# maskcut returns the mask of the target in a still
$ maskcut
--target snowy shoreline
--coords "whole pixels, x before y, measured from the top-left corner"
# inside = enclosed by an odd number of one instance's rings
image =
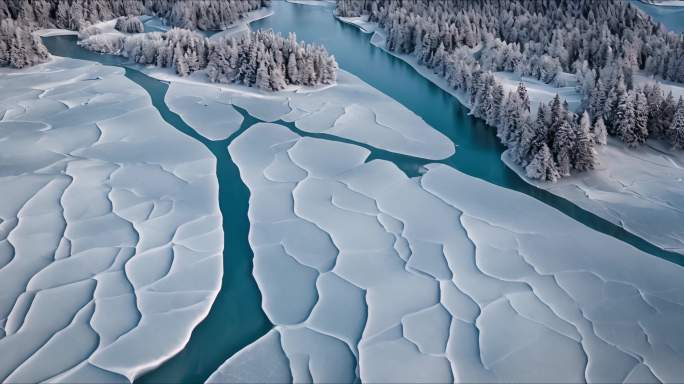
[[[471,105],[465,93],[449,86],[445,78],[437,74],[431,69],[418,63],[416,58],[412,55],[393,52],[386,49],[386,37],[383,31],[374,23],[368,23],[366,17],[345,17],[335,16],[339,21],[359,28],[363,33],[372,34],[370,41],[376,47],[410,65],[415,71],[441,89],[456,98],[465,108],[470,109]],[[555,94],[559,94],[562,100],[567,100],[571,109],[579,107],[581,97],[574,87],[557,87],[545,84],[538,80],[529,78],[519,78],[512,73],[500,72],[493,72],[496,78],[504,87],[505,92],[514,90],[520,82],[524,83],[528,91],[533,113],[541,102],[546,104],[554,98]]]
[[[673,250],[684,255],[684,231],[680,223],[684,222],[684,214],[674,207],[684,207],[684,186],[682,182],[684,175],[680,173],[681,156],[653,150],[652,145],[641,150],[651,152],[653,158],[664,159],[664,164],[656,168],[650,167],[654,160],[644,160],[645,167],[633,166],[633,180],[645,179],[662,186],[662,190],[654,190],[647,188],[640,192],[625,192],[623,183],[612,179],[611,174],[616,173],[624,174],[625,164],[638,165],[640,160],[636,154],[638,150],[628,148],[614,140],[608,149],[598,148],[601,172],[590,171],[561,179],[556,184],[529,179],[520,167],[509,158],[507,150],[502,154],[501,159],[505,165],[515,172],[527,183],[562,197],[595,214],[664,249]],[[470,108],[470,104],[463,93],[450,88],[444,79],[425,66],[419,65],[413,56],[393,53],[384,48],[385,38],[383,33],[374,27],[372,33],[371,43],[412,66],[421,75],[459,100],[466,108]],[[635,77],[635,83],[643,84],[657,81],[664,89],[672,91],[675,96],[684,94],[684,86],[655,79],[638,73]],[[362,18],[337,18],[341,21],[358,27],[365,31],[368,23]],[[604,202],[593,201],[588,195],[598,195],[608,192],[612,197]],[[533,84],[525,82],[531,99],[536,91]],[[546,98],[540,97],[543,102],[553,97],[552,93],[546,92]],[[658,216],[669,218],[658,224]],[[587,179],[581,187],[574,182]],[[633,207],[645,207],[634,214]],[[643,224],[642,215],[650,218]],[[664,199],[658,195],[670,194]],[[504,78],[499,74],[497,77],[500,81]],[[614,156],[606,155],[606,150]],[[656,172],[663,172],[659,177]],[[671,168],[666,164],[674,164]],[[514,82],[507,87],[513,87]],[[532,100],[533,108],[536,103]]]

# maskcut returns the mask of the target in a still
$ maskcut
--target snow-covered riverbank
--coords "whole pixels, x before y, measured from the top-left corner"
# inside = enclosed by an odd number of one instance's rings
[[[369,23],[366,16],[362,17],[337,17],[339,21],[356,26],[365,33],[373,34],[370,40],[371,44],[400,59],[412,67],[422,76],[456,98],[466,107],[470,109],[470,102],[463,91],[455,89],[448,84],[445,78],[436,73],[431,69],[418,63],[414,55],[396,53],[386,49],[386,36],[376,23]],[[506,92],[514,90],[521,81],[527,89],[533,111],[537,108],[540,102],[547,104],[558,94],[562,99],[567,101],[571,109],[578,109],[581,99],[581,95],[575,87],[556,87],[531,78],[520,77],[512,73],[504,72],[494,72],[496,79],[503,85]]]
[[[563,197],[599,216],[618,225],[660,247],[684,253],[684,227],[680,223],[684,222],[684,191],[681,152],[671,152],[660,143],[652,143],[644,148],[633,150],[616,141],[606,148],[598,148],[600,165],[597,171],[582,173],[555,183],[540,183],[526,177],[519,167],[504,154],[501,159],[525,181]],[[345,22],[357,26],[367,32],[374,32],[371,43],[410,64],[418,73],[458,99],[464,106],[469,107],[469,102],[463,93],[448,86],[444,79],[425,66],[419,65],[412,55],[395,54],[384,49],[385,39],[382,31],[364,18],[338,18]],[[555,88],[534,80],[529,80],[525,82],[533,107],[540,102],[548,102],[558,93],[569,102],[571,108],[578,106],[581,98],[574,87]],[[495,73],[497,78],[508,91],[514,89],[518,82],[517,76],[509,73]],[[674,98],[684,95],[684,85],[658,80],[665,93],[672,91]],[[638,72],[635,76],[635,84],[644,84],[655,80]]]
[[[0,349],[0,380],[10,382],[68,381],[131,381],[182,350],[194,327],[205,317],[221,285],[223,237],[215,171],[216,158],[202,145],[163,122],[145,91],[124,77],[122,69],[71,59],[55,58],[48,63],[22,70],[0,69],[0,133],[0,191]]]

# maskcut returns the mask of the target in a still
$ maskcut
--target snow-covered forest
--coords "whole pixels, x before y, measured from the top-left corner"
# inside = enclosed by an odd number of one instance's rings
[[[115,29],[124,33],[142,33],[144,30],[144,26],[139,17],[133,16],[123,16],[118,18],[115,25]]]
[[[385,30],[387,37],[386,48],[394,52],[414,55],[419,62],[445,78],[449,85],[466,93],[471,103],[473,115],[496,127],[500,140],[509,147],[513,160],[525,168],[529,177],[552,180],[594,167],[596,162],[593,145],[606,143],[605,132],[621,139],[629,146],[637,146],[650,137],[664,139],[677,148],[684,148],[684,103],[663,92],[657,84],[635,87],[633,79],[636,70],[676,82],[684,82],[684,38],[663,28],[624,1],[560,0],[469,1],[447,0],[400,0],[396,1],[340,0],[337,5],[338,16],[366,16]],[[557,98],[547,106],[540,106],[534,116],[523,86],[507,95],[492,73],[506,71],[556,84],[567,78],[564,73],[574,74],[584,99],[581,111],[571,111]]]
[[[95,34],[79,42],[85,48],[99,52],[122,55],[137,63],[172,68],[181,76],[186,76],[198,70],[205,69],[211,82],[238,83],[266,90],[282,90],[288,85],[302,85],[309,86],[332,83],[336,80],[337,62],[323,47],[297,42],[295,34],[291,34],[286,38],[271,31],[258,31],[235,37],[226,37],[210,40],[198,33],[186,29],[174,28],[165,33],[155,32],[125,36]]]
[[[241,15],[268,5],[270,0],[106,0],[40,0],[32,1],[0,0],[0,15],[3,19],[0,31],[0,65],[9,65],[19,68],[47,60],[48,54],[41,42],[29,33],[32,28],[56,27],[80,31],[81,44],[84,48],[99,52],[122,55],[138,63],[173,68],[182,77],[201,69],[206,69],[210,80],[215,82],[238,83],[267,90],[280,90],[289,85],[306,85],[331,84],[336,80],[337,62],[323,47],[297,42],[294,33],[285,38],[272,32],[254,32],[236,38],[224,37],[212,41],[192,30],[223,29],[238,21]],[[137,15],[143,14],[157,15],[176,27],[164,33],[156,32],[142,34],[144,28]],[[100,34],[91,24],[119,17],[114,28],[125,33],[136,33],[132,35]]]
[[[210,30],[219,30],[227,27],[239,20],[242,15],[268,5],[271,0],[29,0],[0,0],[0,19],[9,18],[19,20],[21,25],[34,25],[42,28],[53,27],[74,30],[79,30],[99,21],[109,20],[122,16],[136,16],[146,14],[162,17],[172,26],[191,29]]]
[[[0,0],[0,19],[3,23],[0,32],[0,66],[11,66],[20,68],[42,62],[47,59],[47,51],[39,39],[35,39],[29,34],[32,30],[40,28],[59,28],[85,32],[90,35],[89,27],[98,22],[123,17],[117,21],[116,28],[123,32],[142,32],[142,25],[138,19],[131,17],[145,14],[162,17],[170,25],[189,29],[212,30],[224,29],[237,21],[246,13],[268,5],[271,0],[29,0]],[[110,40],[110,44],[118,43]]]
[[[0,66],[10,66],[16,68],[22,68],[43,62],[48,59],[48,51],[39,39],[31,34],[30,30],[11,19],[4,19],[0,21]]]

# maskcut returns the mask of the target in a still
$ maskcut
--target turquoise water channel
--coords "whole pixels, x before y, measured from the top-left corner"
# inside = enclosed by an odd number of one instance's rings
[[[505,148],[498,143],[493,129],[467,115],[467,110],[453,97],[421,76],[409,65],[370,44],[370,36],[349,25],[336,21],[331,8],[292,4],[276,0],[272,6],[276,14],[252,24],[253,28],[273,29],[284,34],[295,31],[299,39],[322,44],[335,55],[340,66],[404,105],[457,144],[456,154],[442,162],[470,175],[500,186],[530,195],[587,226],[621,240],[655,256],[684,266],[684,259],[681,255],[661,249],[562,198],[528,184],[501,162],[500,157]],[[208,315],[193,332],[190,341],[179,354],[137,380],[141,383],[202,382],[229,357],[267,332],[272,326],[261,308],[261,297],[252,275],[252,253],[248,241],[249,222],[247,217],[249,192],[241,180],[237,166],[231,161],[227,146],[233,138],[259,121],[240,108],[235,108],[245,117],[240,130],[226,140],[212,141],[203,137],[168,108],[163,100],[169,85],[127,66],[122,58],[90,52],[77,46],[75,36],[56,36],[43,39],[53,55],[89,60],[125,68],[125,76],[145,89],[164,120],[180,131],[205,145],[216,156],[220,209],[223,216],[224,245],[222,288]],[[296,129],[292,123],[279,122],[300,135],[347,142],[363,146],[371,150],[371,159],[390,160],[411,176],[417,176],[421,166],[431,161],[380,150],[351,141],[323,134],[309,134]]]

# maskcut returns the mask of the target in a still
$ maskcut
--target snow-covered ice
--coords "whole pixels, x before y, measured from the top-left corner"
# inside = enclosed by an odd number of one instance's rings
[[[532,198],[473,178],[445,165],[429,165],[423,177],[410,179],[392,163],[382,160],[367,161],[369,151],[352,144],[301,137],[279,124],[256,124],[230,143],[229,151],[251,193],[249,212],[251,245],[254,251],[254,275],[262,293],[264,310],[275,326],[272,332],[226,361],[214,376],[214,380],[348,382],[356,375],[364,382],[449,382],[453,381],[576,382],[582,381],[631,382],[680,381],[684,374],[684,269],[649,255],[611,237],[592,230]]]
[[[187,123],[203,136],[211,140],[224,140],[239,129],[243,119],[242,115],[229,103],[220,88],[212,87],[180,82],[171,82],[165,97],[165,101],[170,110],[180,115],[183,119]]]
[[[339,70],[336,84],[317,88],[298,88],[277,92],[269,92],[234,84],[209,83],[203,71],[199,71],[188,77],[179,77],[167,69],[148,67],[141,69],[148,75],[172,83],[171,88],[165,99],[174,111],[191,119],[196,115],[199,128],[214,135],[221,135],[219,126],[204,130],[205,121],[219,117],[219,109],[208,113],[202,104],[221,105],[221,110],[229,104],[243,108],[251,115],[262,120],[272,122],[280,120],[294,123],[297,128],[307,132],[328,134],[352,140],[385,150],[433,160],[448,158],[456,151],[453,142],[418,116],[397,102],[346,71]],[[178,103],[173,100],[179,97],[192,97],[193,103]],[[233,123],[223,124],[225,137],[232,131]],[[181,83],[192,85],[193,88],[182,88]],[[182,96],[189,91],[193,92],[191,96]],[[201,99],[194,103],[194,97]],[[201,90],[202,86],[210,89]]]
[[[522,176],[528,182],[571,201],[581,207],[607,220],[623,227],[628,231],[662,248],[684,254],[684,153],[669,148],[666,144],[658,141],[648,141],[647,144],[635,149],[628,148],[615,139],[610,139],[608,146],[597,146],[598,160],[599,164],[596,169],[564,178],[555,183],[541,182],[530,180]],[[505,152],[502,158],[515,172],[522,173],[520,167],[509,160]]]
[[[131,381],[179,352],[190,338],[191,331],[206,315],[221,285],[223,237],[215,172],[216,160],[204,146],[163,122],[146,92],[125,77],[122,69],[71,59],[55,58],[48,63],[22,70],[0,69],[0,197],[0,370],[1,382],[60,382]]]

